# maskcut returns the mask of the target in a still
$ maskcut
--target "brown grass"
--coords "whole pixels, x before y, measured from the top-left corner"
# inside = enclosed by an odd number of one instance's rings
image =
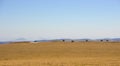
[[[5,44],[1,44],[0,47],[0,66],[120,66],[120,43],[118,42],[85,42],[73,42],[75,43],[67,42],[50,42],[32,43],[27,43],[21,42],[23,43],[17,43]]]

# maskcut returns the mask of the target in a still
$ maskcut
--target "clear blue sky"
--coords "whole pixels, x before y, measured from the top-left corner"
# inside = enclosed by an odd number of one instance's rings
[[[45,39],[64,38],[77,38],[75,39],[82,38],[107,38],[120,37],[120,0],[0,0],[0,40],[13,40],[17,38],[25,38],[30,40],[39,39]]]

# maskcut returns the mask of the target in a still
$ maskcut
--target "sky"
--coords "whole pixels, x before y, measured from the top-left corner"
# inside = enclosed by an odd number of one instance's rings
[[[69,38],[73,39],[88,38],[93,38],[91,39],[100,38],[119,38],[120,36],[120,0],[0,0],[0,41],[9,40],[14,40],[20,38],[24,38],[28,40],[45,39],[50,39]]]

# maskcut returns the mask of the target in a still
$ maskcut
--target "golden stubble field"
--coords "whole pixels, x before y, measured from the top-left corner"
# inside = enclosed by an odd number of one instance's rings
[[[120,43],[118,42],[76,42],[72,43],[70,42],[42,42],[40,43],[20,43],[2,44],[0,46],[0,66],[120,66]]]

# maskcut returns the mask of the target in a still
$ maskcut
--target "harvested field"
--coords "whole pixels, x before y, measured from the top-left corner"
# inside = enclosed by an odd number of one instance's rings
[[[2,44],[0,46],[0,66],[120,66],[120,43],[118,42],[72,42],[74,43],[68,42],[49,42],[31,43],[26,43],[22,42],[24,43],[20,43]]]

